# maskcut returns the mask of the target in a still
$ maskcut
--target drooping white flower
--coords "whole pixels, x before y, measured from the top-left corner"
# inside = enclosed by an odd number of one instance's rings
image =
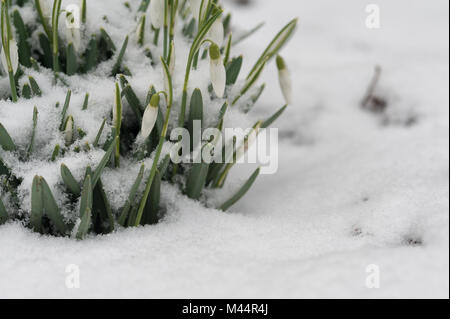
[[[159,29],[163,26],[164,22],[165,8],[165,1],[163,0],[152,0],[150,3],[150,14],[151,22],[153,26],[155,29]]]
[[[73,128],[74,124],[73,117],[71,116],[69,116],[66,121],[66,124],[64,130],[64,138],[66,146],[69,146],[71,143],[72,145],[73,137]]]
[[[17,72],[19,64],[18,49],[16,41],[14,39],[10,39],[9,42],[9,54],[11,61],[12,69],[14,75]],[[8,66],[5,52],[4,47],[2,47],[1,52],[1,61],[2,67],[5,73],[8,73]]]
[[[145,139],[150,135],[155,125],[157,118],[158,114],[158,110],[160,98],[158,94],[154,94],[151,99],[149,105],[147,106],[142,119],[141,131],[140,133],[142,138]]]
[[[80,48],[81,43],[81,39],[80,30],[74,23],[75,18],[72,12],[68,12],[66,15],[66,37],[69,44],[72,43],[76,52],[78,52]]]
[[[291,104],[292,102],[292,85],[291,78],[289,70],[288,70],[284,60],[281,56],[277,56],[276,62],[278,70],[280,87],[282,91],[284,97],[287,104]]]
[[[210,76],[214,91],[218,98],[222,98],[224,94],[225,90],[226,82],[226,72],[220,53],[220,49],[215,43],[211,44],[209,49],[210,61]]]
[[[224,40],[224,28],[221,19],[216,19],[216,20],[212,25],[209,31],[208,32],[207,38],[218,45],[220,48],[223,44]]]

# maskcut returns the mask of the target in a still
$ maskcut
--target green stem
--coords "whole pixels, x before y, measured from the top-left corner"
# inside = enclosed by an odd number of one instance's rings
[[[150,191],[152,184],[156,174],[158,164],[161,154],[163,145],[166,139],[166,138],[171,110],[173,103],[173,92],[172,81],[168,67],[166,63],[162,57],[161,60],[166,74],[169,85],[169,91],[166,95],[167,103],[167,107],[164,125],[161,133],[160,138],[155,155],[149,177],[143,197],[140,203],[139,209],[136,218],[135,222],[135,226],[141,225],[140,224]]]
[[[56,77],[59,70],[59,66],[58,55],[59,51],[58,44],[58,29],[59,17],[61,6],[61,1],[63,0],[55,0],[53,8],[52,21],[52,42],[53,64],[53,69],[55,73]]]
[[[35,0],[35,4],[37,12],[42,24],[44,31],[49,39],[51,39],[51,34],[50,28],[46,19],[43,14],[42,9],[40,5],[40,1],[39,0]]]

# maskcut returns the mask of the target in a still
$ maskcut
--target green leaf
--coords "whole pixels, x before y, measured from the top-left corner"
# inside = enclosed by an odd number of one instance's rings
[[[82,110],[87,110],[89,102],[89,93],[86,93],[83,103]]]
[[[41,48],[43,52],[41,60],[43,64],[46,68],[52,68],[53,66],[52,56],[53,56],[49,39],[44,33],[41,33],[38,35]]]
[[[262,28],[265,24],[264,22],[261,22],[253,28],[247,32],[246,32],[239,37],[234,40],[232,44],[234,46],[238,44],[254,34]]]
[[[17,148],[9,134],[2,124],[0,122],[0,147],[1,147],[6,151],[15,151]]]
[[[64,234],[67,230],[67,225],[66,225],[55,200],[53,195],[47,183],[43,177],[40,177],[40,183],[42,187],[43,202],[46,215],[47,215],[52,222],[55,228],[59,233]]]
[[[74,177],[73,176],[70,170],[65,164],[61,164],[60,170],[63,181],[70,192],[76,196],[79,196],[81,193],[81,189],[78,183]]]
[[[60,130],[63,131],[65,126],[66,118],[67,111],[69,107],[71,98],[71,90],[68,90],[66,96],[64,105],[62,111],[61,115],[61,119]]]
[[[238,56],[240,57],[234,58],[227,64],[226,69],[226,84],[229,85],[234,85],[236,82],[242,67],[243,60],[243,56]]]
[[[93,174],[92,181],[92,186],[95,187],[101,175],[103,170],[106,166],[110,160],[112,154],[115,149],[116,145],[118,142],[118,138],[116,137],[109,147],[102,159],[96,168]]]
[[[51,157],[51,161],[54,162],[59,154],[60,150],[60,145],[58,144],[56,144]]]
[[[80,217],[81,221],[78,228],[76,238],[81,240],[86,236],[89,230],[91,223],[91,219],[93,199],[91,179],[91,175],[87,175],[84,183],[81,197],[80,206]]]
[[[186,188],[185,192],[188,197],[192,199],[199,199],[201,195],[202,191],[205,186],[209,168],[211,164],[202,162],[200,163],[194,163],[189,173],[186,184]]]
[[[120,72],[120,69],[122,65],[123,58],[125,54],[127,47],[129,39],[127,35],[123,43],[120,51],[118,55],[115,63],[112,69],[112,75],[115,75]]]
[[[257,61],[246,78],[249,79],[256,73],[257,73],[260,68],[261,64],[265,63],[271,59],[277,54],[290,38],[295,30],[298,20],[297,18],[291,21],[284,27],[282,29],[275,37],[271,42]]]
[[[269,118],[265,121],[263,123],[261,126],[262,129],[265,128],[269,127],[272,124],[279,118],[286,109],[288,105],[286,105],[284,106]]]
[[[35,176],[32,183],[31,196],[31,207],[30,224],[33,230],[37,232],[42,232],[42,221],[44,205],[43,202],[43,195],[41,181],[39,176]]]
[[[141,122],[144,108],[138,98],[131,86],[126,82],[125,78],[122,74],[121,77],[120,75],[121,83],[124,83],[123,87],[122,94],[125,97],[134,113],[138,119],[139,122]]]
[[[77,71],[78,67],[77,58],[73,43],[69,43],[67,47],[66,58],[66,74],[70,76],[70,75],[74,75]]]
[[[27,156],[30,156],[33,150],[34,146],[36,130],[37,125],[38,113],[37,107],[35,106],[33,110],[33,119],[32,132],[31,136],[30,143],[27,150]]]
[[[106,122],[106,119],[104,119],[98,132],[96,136],[95,140],[93,144],[94,147],[97,147],[101,136]]]
[[[142,164],[139,172],[131,189],[127,200],[125,204],[122,209],[118,222],[120,225],[125,226],[131,208],[134,204],[137,192],[143,178],[145,166]]]
[[[111,207],[106,194],[104,190],[103,185],[100,178],[93,190],[93,210],[92,208],[93,215],[97,217],[98,222],[95,222],[96,226],[96,232],[105,234],[114,231],[114,219]]]
[[[159,170],[156,171],[153,182],[151,186],[150,193],[148,197],[147,196],[147,201],[144,209],[144,213],[142,219],[142,224],[150,224],[150,225],[158,223],[160,217],[158,216],[160,199],[161,177]]]
[[[33,94],[40,97],[42,94],[41,90],[35,79],[31,76],[29,76],[29,81]]]
[[[105,42],[106,46],[106,50],[109,51],[114,52],[116,51],[116,47],[114,43],[107,32],[102,28],[100,30],[102,40]]]
[[[242,198],[248,191],[252,186],[256,180],[259,175],[260,171],[259,167],[251,176],[244,185],[240,188],[238,192],[222,205],[220,207],[221,210],[225,211],[227,210]]]
[[[28,41],[29,35],[25,25],[21,16],[18,10],[14,10],[13,17],[14,24],[18,35],[18,43],[19,59],[20,63],[26,67],[31,67],[31,52],[30,47],[27,41]]]
[[[8,215],[5,207],[0,196],[0,225],[4,224],[7,220],[8,219]]]
[[[190,139],[191,151],[195,149],[199,145],[194,145],[195,141],[194,140],[194,121],[200,121],[200,124],[203,123],[203,100],[201,90],[197,88],[192,94],[190,104],[190,109],[187,126],[190,135]],[[200,139],[201,137],[201,131],[200,133]]]
[[[88,45],[88,47],[85,59],[86,63],[84,67],[84,71],[86,72],[90,71],[93,67],[97,65],[98,61],[99,52],[98,51],[98,42],[96,38],[96,35],[94,34],[91,39]]]
[[[25,83],[22,89],[22,96],[26,99],[30,99],[32,94],[30,85],[27,83]]]

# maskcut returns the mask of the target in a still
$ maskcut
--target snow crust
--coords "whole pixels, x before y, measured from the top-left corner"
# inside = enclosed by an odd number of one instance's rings
[[[282,54],[294,78],[293,104],[275,126],[280,128],[280,163],[277,175],[261,176],[246,198],[231,209],[231,213],[223,213],[187,199],[174,187],[165,184],[161,199],[168,207],[167,218],[159,225],[122,230],[107,236],[92,237],[80,242],[70,239],[39,236],[15,222],[0,226],[0,298],[43,297],[83,298],[87,297],[188,298],[309,298],[326,297],[363,298],[448,297],[449,197],[448,1],[378,1],[381,11],[381,29],[371,30],[365,27],[365,3],[355,0],[339,1],[323,0],[315,1],[279,0],[275,1],[254,1],[254,6],[244,9],[229,2],[224,5],[233,12],[233,21],[240,29],[249,29],[261,21],[267,22],[265,28],[234,50],[244,53],[245,74],[275,33],[292,17],[300,16],[299,30]],[[114,79],[103,78],[108,67],[100,65],[89,79],[73,77],[72,84],[79,88],[73,95],[70,111],[82,128],[98,127],[111,110]],[[33,105],[52,105],[64,99],[65,91],[50,85],[51,74],[35,73],[35,77],[43,86],[44,97],[22,102],[15,108],[5,101],[0,101],[0,119],[17,143],[26,143],[24,130],[30,130]],[[263,75],[267,88],[248,120],[231,111],[228,120],[245,126],[279,108],[282,98],[273,62]],[[122,1],[89,1],[88,22],[99,28],[103,11],[107,11],[114,41],[119,44],[132,27],[123,16]],[[137,47],[131,46],[125,61],[134,75],[130,82],[143,100],[150,82],[163,83],[160,72],[148,72],[148,66],[140,60]],[[359,104],[377,63],[383,68],[378,94],[388,99],[386,114],[378,115],[361,110]],[[36,137],[40,154],[50,154],[54,144],[62,142],[62,136],[47,137],[55,130],[55,112],[42,106],[39,116],[48,126],[40,125]],[[119,188],[128,189],[133,181],[119,177],[138,174],[134,168],[124,168],[122,172],[105,171],[116,183],[109,184],[107,191],[116,206],[121,202]],[[17,167],[15,173],[25,177],[40,173],[58,191],[52,172],[61,162],[43,165],[39,162]],[[70,155],[70,163],[64,162],[80,178],[86,162],[98,162],[102,153]],[[70,264],[80,266],[80,289],[67,289],[65,267]],[[228,192],[250,174],[252,167],[243,165],[234,171],[224,192]],[[367,289],[366,284],[368,265],[378,265],[380,270],[380,289]],[[192,76],[194,84],[204,83],[209,69],[202,68]],[[84,95],[91,92],[89,117],[80,110]],[[183,47],[179,45],[176,68],[183,68]],[[29,201],[28,186],[20,190],[24,201]],[[96,84],[95,93],[90,86],[93,80]]]

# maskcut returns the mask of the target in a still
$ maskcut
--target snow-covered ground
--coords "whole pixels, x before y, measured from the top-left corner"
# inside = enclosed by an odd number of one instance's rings
[[[283,53],[293,75],[295,102],[277,123],[281,135],[279,171],[276,175],[261,176],[246,198],[226,214],[202,207],[174,191],[163,194],[164,200],[171,203],[171,210],[165,221],[156,226],[120,231],[111,235],[79,241],[65,238],[42,237],[13,222],[0,227],[0,297],[81,297],[276,298],[352,297],[363,298],[388,297],[449,297],[449,105],[448,0],[375,1],[381,8],[381,29],[368,29],[365,25],[367,2],[356,0],[335,1],[277,0],[261,0],[246,8],[228,3],[227,8],[234,12],[234,23],[241,28],[250,28],[264,20],[267,26],[235,50],[244,51],[246,61],[253,61],[278,29],[294,16],[300,17],[299,30]],[[387,114],[378,115],[361,110],[359,104],[377,63],[383,68],[378,94],[388,100]],[[268,89],[252,112],[254,117],[274,112],[282,100],[273,68],[264,74]],[[80,266],[80,289],[68,289],[65,283],[68,264]],[[366,287],[367,277],[372,278],[374,269],[379,270],[380,284],[378,290]],[[236,180],[249,174],[250,167],[242,167],[233,173]]]

